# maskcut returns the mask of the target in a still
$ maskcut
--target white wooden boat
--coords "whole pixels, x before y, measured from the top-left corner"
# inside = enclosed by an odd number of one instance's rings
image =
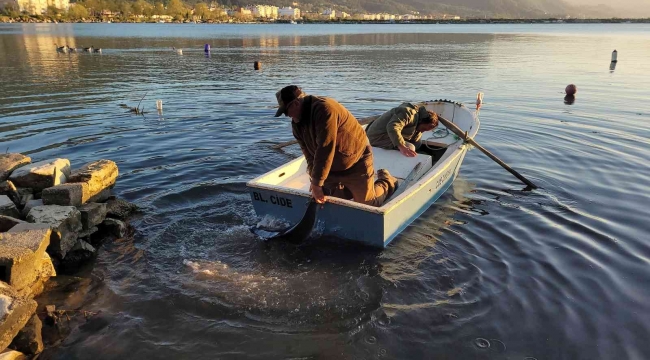
[[[442,156],[435,164],[431,155],[421,154],[412,158],[405,157],[399,151],[373,148],[375,173],[378,169],[388,169],[399,181],[398,191],[379,208],[357,203],[353,201],[329,197],[327,202],[317,212],[316,226],[319,233],[359,242],[376,247],[385,247],[405,228],[435,202],[451,185],[458,174],[463,160],[470,146],[450,131],[443,138],[434,137],[432,132],[425,132],[422,138],[429,145],[447,147]],[[256,213],[261,217],[268,217],[290,224],[298,223],[305,212],[310,197],[309,180],[306,170],[306,159],[300,157],[252,180],[247,183]],[[479,130],[479,117],[464,105],[446,100],[436,100],[422,103],[428,109],[451,121],[473,138]],[[436,130],[438,136],[445,127],[441,123]],[[412,171],[420,164],[416,171]]]

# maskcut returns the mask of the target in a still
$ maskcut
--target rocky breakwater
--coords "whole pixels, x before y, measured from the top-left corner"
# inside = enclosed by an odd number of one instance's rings
[[[33,299],[43,291],[45,283],[59,271],[74,269],[95,256],[97,247],[108,238],[119,238],[125,236],[128,225],[123,221],[137,208],[133,205],[110,194],[118,176],[118,168],[114,161],[106,160],[93,161],[73,171],[68,159],[46,160],[32,163],[30,157],[20,154],[0,154],[0,353],[6,350],[34,356],[43,350],[41,317],[53,316],[54,307],[50,305],[46,314],[36,313],[38,303]]]

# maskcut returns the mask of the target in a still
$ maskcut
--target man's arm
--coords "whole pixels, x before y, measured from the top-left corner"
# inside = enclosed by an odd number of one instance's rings
[[[298,134],[293,126],[292,125],[292,130],[294,137],[297,141],[307,162],[307,174],[311,175],[313,167],[313,164],[314,160],[312,155],[307,149],[303,140]]]
[[[336,145],[336,140],[338,129],[338,122],[336,117],[332,114],[330,110],[325,107],[320,107],[318,112],[314,114],[312,120],[315,124],[317,148],[315,153],[312,174],[312,184],[321,187],[328,176],[331,168],[335,153]]]

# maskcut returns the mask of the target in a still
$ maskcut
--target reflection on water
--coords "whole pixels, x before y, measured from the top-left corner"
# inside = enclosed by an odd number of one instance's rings
[[[90,274],[61,287],[83,289],[73,297],[55,291],[42,301],[102,313],[72,330],[67,340],[41,357],[50,358],[378,358],[644,359],[649,349],[648,286],[647,206],[650,151],[650,69],[647,25],[549,26],[503,26],[283,25],[227,26],[99,24],[40,25],[0,25],[0,130],[4,150],[28,153],[36,161],[56,156],[69,158],[75,167],[100,157],[117,160],[121,175],[115,191],[145,208],[143,216],[133,220],[137,234],[106,245]],[[258,222],[245,187],[246,181],[294,158],[300,151],[296,146],[274,151],[268,145],[291,139],[288,120],[274,118],[275,90],[290,83],[300,84],[309,93],[336,97],[359,118],[377,114],[401,102],[447,98],[473,104],[477,91],[485,92],[478,141],[542,188],[524,193],[518,180],[476,151],[469,152],[455,185],[384,250],[362,248],[334,238],[315,238],[303,244],[264,243],[247,229]],[[103,54],[56,53],[55,45],[102,47]],[[580,101],[563,103],[563,88],[573,82],[580,88]],[[615,47],[626,56],[613,72],[603,66]],[[120,104],[135,107],[143,97],[144,117],[128,113]],[[164,113],[155,111],[157,99],[164,103]],[[254,71],[253,62],[262,61],[262,70]],[[206,56],[203,45],[210,44],[213,50]],[[172,48],[184,49],[181,57]]]

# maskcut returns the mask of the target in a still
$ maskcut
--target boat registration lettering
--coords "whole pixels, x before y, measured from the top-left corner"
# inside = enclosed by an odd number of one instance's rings
[[[437,188],[441,187],[444,182],[449,178],[452,172],[452,169],[447,169],[438,179],[436,183],[436,188]]]
[[[265,199],[262,195],[261,193],[256,192],[252,192],[254,200],[266,203],[270,202],[275,205],[291,208],[293,208],[291,199],[284,198],[279,196],[271,195],[269,199]]]

